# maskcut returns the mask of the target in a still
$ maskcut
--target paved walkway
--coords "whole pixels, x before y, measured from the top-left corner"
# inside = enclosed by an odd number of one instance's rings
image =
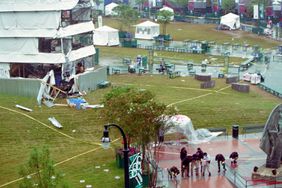
[[[194,154],[199,146],[203,151],[208,153],[212,157],[211,166],[211,177],[205,176],[197,176],[181,178],[179,174],[177,178],[178,186],[175,181],[168,180],[168,178],[166,170],[163,170],[163,176],[159,174],[159,182],[166,187],[177,188],[201,187],[208,188],[214,188],[245,187],[245,184],[252,185],[256,182],[251,181],[251,174],[254,166],[262,166],[265,162],[266,156],[264,152],[259,148],[259,139],[261,138],[261,134],[250,134],[248,135],[240,135],[238,139],[234,139],[230,137],[221,136],[209,142],[196,145],[186,144],[182,144],[178,142],[175,142],[171,144],[164,144],[159,147],[156,158],[159,162],[159,166],[164,169],[169,168],[172,166],[177,166],[180,170],[180,162],[179,153],[181,148],[185,146],[189,154]],[[220,172],[222,173],[217,173],[217,164],[215,160],[215,154],[221,153],[225,156],[227,167],[227,173]],[[238,168],[231,168],[230,163],[229,156],[233,151],[237,151],[239,153]],[[237,175],[236,178],[236,187],[227,179],[234,181],[235,176],[234,175],[235,171]],[[255,187],[270,187],[263,184],[261,184]]]

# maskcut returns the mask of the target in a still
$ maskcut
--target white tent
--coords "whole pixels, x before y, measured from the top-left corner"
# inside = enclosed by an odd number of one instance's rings
[[[94,41],[94,45],[98,45],[109,46],[120,45],[119,38],[118,30],[107,26],[103,26],[94,30],[93,41]]]
[[[231,13],[229,13],[221,17],[220,24],[223,25],[227,26],[231,29],[229,30],[239,29],[240,27],[240,17],[238,15]]]
[[[137,25],[136,24],[135,38],[142,39],[152,39],[160,34],[160,28],[159,24],[150,21],[146,21],[141,23]]]
[[[158,10],[161,11],[168,11],[174,14],[174,10],[171,8],[166,6],[162,6],[164,7]],[[172,20],[170,21],[174,20],[174,16],[171,16],[170,20]]]
[[[117,13],[113,11],[114,8],[118,6],[118,4],[112,2],[112,3],[109,4],[105,6],[105,16],[117,15]]]

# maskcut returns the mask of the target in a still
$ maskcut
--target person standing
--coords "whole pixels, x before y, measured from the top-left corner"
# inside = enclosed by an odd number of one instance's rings
[[[210,168],[210,164],[211,160],[209,155],[205,152],[203,154],[203,170],[202,175],[205,176],[205,172],[207,171],[209,176],[211,176]]]
[[[220,168],[220,163],[223,167],[223,170],[226,171],[225,164],[225,157],[221,154],[217,154],[215,158],[215,159],[218,163],[218,173],[219,173],[221,169]]]
[[[181,166],[181,172],[183,172],[184,171],[183,166],[183,162],[187,155],[187,151],[185,147],[182,147],[180,152]]]
[[[196,154],[197,154],[199,159],[198,160],[200,167],[200,171],[202,174],[203,170],[203,167],[202,162],[204,155],[203,156],[204,153],[201,148],[197,148],[197,150]]]

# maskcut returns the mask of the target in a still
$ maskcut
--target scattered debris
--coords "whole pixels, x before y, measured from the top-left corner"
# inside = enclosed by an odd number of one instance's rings
[[[85,180],[80,180],[80,183],[85,183]]]
[[[49,100],[44,100],[43,102],[48,108],[49,106],[49,108],[54,106],[54,105],[53,101]]]
[[[115,179],[118,179],[116,180],[120,179],[120,176],[115,176]]]
[[[88,103],[85,103],[81,104],[81,106],[82,109],[87,109],[91,108],[94,109],[103,108],[104,106],[104,104],[103,104],[89,105]]]
[[[32,112],[33,110],[29,108],[24,107],[20,105],[16,105],[16,107],[29,112]]]
[[[77,132],[75,131],[77,130],[72,130],[73,133]]]
[[[70,107],[74,107],[79,110],[82,108],[82,105],[88,105],[88,104],[85,99],[84,99],[81,97],[77,98],[71,98],[67,99],[67,102]]]
[[[53,117],[49,117],[48,119],[54,126],[58,128],[62,128],[63,126]]]
[[[109,169],[104,169],[104,172],[109,172]]]
[[[92,185],[86,185],[86,188],[92,188]]]
[[[96,169],[99,169],[101,167],[99,166],[95,166]]]

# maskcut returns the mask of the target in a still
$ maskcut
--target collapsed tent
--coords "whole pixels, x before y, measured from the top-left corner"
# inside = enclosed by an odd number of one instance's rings
[[[114,11],[113,10],[114,8],[118,6],[118,4],[112,2],[112,3],[109,4],[105,6],[105,16],[111,16],[116,15],[118,14]]]
[[[94,30],[93,41],[94,41],[94,45],[112,46],[118,45],[120,44],[119,39],[119,37],[118,30],[107,26],[103,26]]]
[[[166,120],[165,122],[166,130],[168,127],[168,131],[164,134],[181,133],[187,138],[187,139],[189,143],[196,144],[207,142],[208,142],[212,139],[221,134],[223,132],[211,132],[207,129],[199,129],[195,130],[193,126],[192,122],[190,118],[184,115],[174,115]]]
[[[136,24],[135,38],[142,39],[152,39],[160,34],[160,28],[159,24],[150,21],[146,21],[141,23],[137,25]]]
[[[229,27],[230,30],[239,29],[240,27],[240,17],[238,15],[231,13],[229,13],[221,17],[220,24],[225,26]]]
[[[174,14],[174,10],[171,8],[166,6],[162,6],[164,7],[158,10],[161,11],[168,11],[172,13],[173,13],[173,16]],[[170,18],[171,21],[174,20],[174,15],[173,17],[172,15]]]

